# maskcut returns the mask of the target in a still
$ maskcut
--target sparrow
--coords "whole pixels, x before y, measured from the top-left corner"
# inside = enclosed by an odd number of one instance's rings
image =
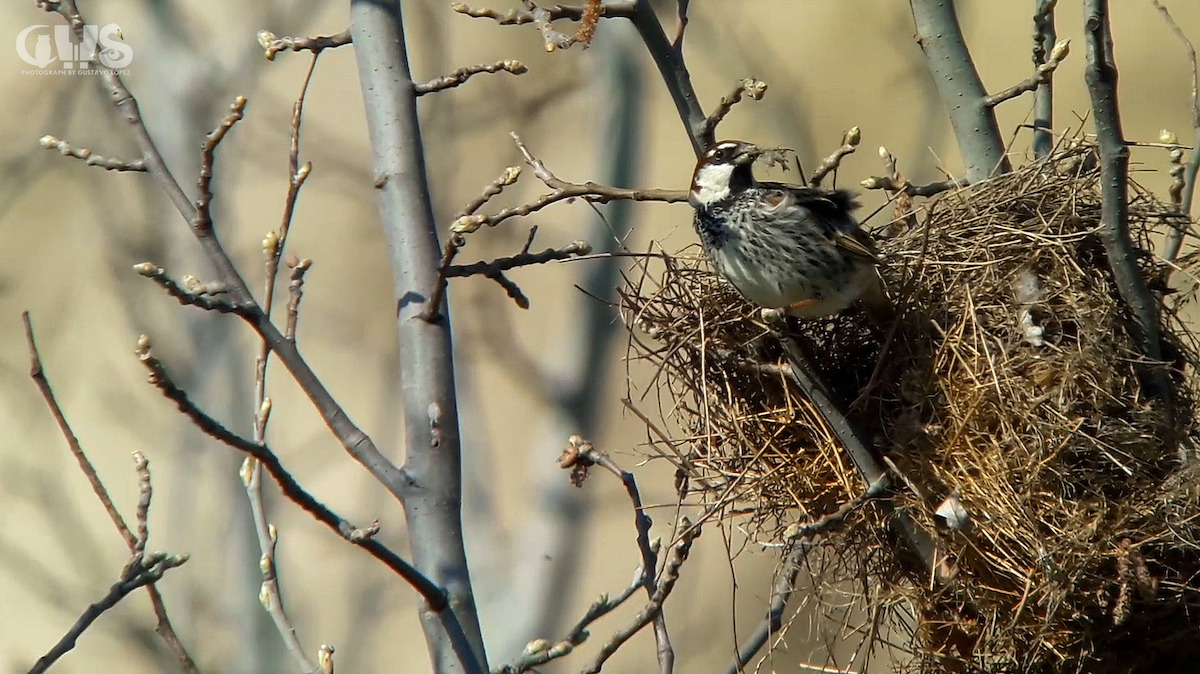
[[[695,210],[694,225],[705,253],[717,272],[751,303],[797,317],[814,318],[839,314],[860,299],[872,320],[881,326],[893,312],[877,270],[878,260],[874,243],[851,214],[859,206],[850,192],[756,181],[751,165],[763,153],[757,146],[741,141],[721,141],[708,148],[695,166],[688,200]]]

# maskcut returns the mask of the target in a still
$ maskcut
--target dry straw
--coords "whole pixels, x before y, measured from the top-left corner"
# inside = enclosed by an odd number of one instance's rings
[[[811,559],[836,560],[822,581],[826,590],[856,578],[856,601],[835,611],[844,637],[906,651],[908,667],[922,671],[1175,671],[1200,659],[1200,484],[1196,470],[1179,466],[1174,442],[1191,452],[1198,429],[1195,400],[1200,353],[1194,336],[1179,319],[1179,308],[1195,295],[1185,259],[1171,282],[1187,289],[1167,296],[1160,326],[1175,388],[1173,422],[1143,393],[1128,312],[1117,294],[1097,231],[1100,209],[1092,147],[1080,143],[1052,158],[976,187],[944,193],[880,237],[886,277],[902,310],[893,332],[873,328],[855,313],[793,326],[837,397],[889,458],[898,479],[892,501],[938,540],[956,574],[942,585],[886,531],[882,507],[851,517]],[[750,307],[694,256],[646,258],[623,291],[623,312],[631,333],[631,357],[652,367],[633,371],[642,406],[678,431],[697,497],[718,504],[759,542],[780,542],[788,524],[816,519],[862,492],[864,482],[811,406],[789,384],[779,345]],[[1134,186],[1129,227],[1136,246],[1146,252],[1171,224],[1171,208]],[[935,514],[946,498],[958,494],[972,525],[953,531]],[[1153,258],[1144,252],[1139,264],[1149,278],[1162,278]]]

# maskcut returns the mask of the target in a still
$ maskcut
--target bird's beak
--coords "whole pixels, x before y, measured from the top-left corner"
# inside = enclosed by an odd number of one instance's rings
[[[761,155],[761,151],[757,148],[752,148],[744,150],[734,157],[733,162],[736,166],[746,166],[751,164]]]

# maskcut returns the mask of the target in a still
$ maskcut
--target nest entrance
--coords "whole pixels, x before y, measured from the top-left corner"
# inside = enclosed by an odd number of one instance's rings
[[[901,316],[890,339],[855,312],[794,326],[820,373],[909,485],[894,492],[893,503],[938,541],[958,571],[953,583],[934,587],[916,558],[854,549],[885,536],[881,509],[851,517],[837,534],[845,577],[870,577],[871,597],[859,597],[863,608],[901,594],[908,602],[912,668],[927,671],[1168,671],[1200,657],[1200,591],[1194,587],[1200,568],[1200,470],[1181,467],[1174,446],[1191,452],[1197,432],[1197,340],[1179,319],[1179,308],[1194,297],[1194,289],[1169,296],[1160,323],[1163,350],[1174,386],[1171,414],[1147,396],[1131,316],[1118,295],[1100,239],[1097,178],[1073,155],[1054,165],[1032,165],[978,187],[941,195],[880,245],[890,288],[900,293]],[[860,493],[864,486],[853,465],[810,405],[788,384],[780,346],[748,305],[696,256],[669,258],[622,292],[635,356],[652,364],[655,376],[643,383],[687,441],[696,484],[707,501],[724,500],[758,540],[778,541],[788,524],[814,520]],[[1170,209],[1136,187],[1130,205],[1130,229],[1146,278],[1157,277],[1151,243],[1169,227]],[[934,514],[940,503],[955,493],[973,520],[969,530],[948,530]]]

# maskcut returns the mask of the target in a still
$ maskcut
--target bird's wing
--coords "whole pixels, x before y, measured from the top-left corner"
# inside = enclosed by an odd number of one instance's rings
[[[760,183],[760,187],[767,189],[767,201],[776,209],[788,204],[802,207],[812,213],[838,248],[851,256],[874,264],[878,263],[875,244],[871,236],[860,227],[850,213],[859,206],[852,194],[843,190],[826,190],[775,183]]]

